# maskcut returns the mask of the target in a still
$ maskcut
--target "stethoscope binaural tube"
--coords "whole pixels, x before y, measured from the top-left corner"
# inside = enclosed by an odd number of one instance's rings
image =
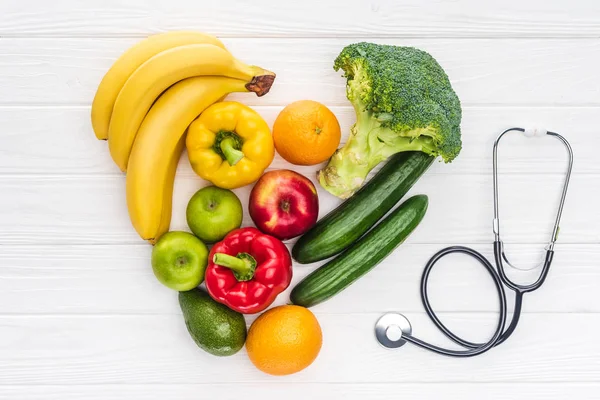
[[[412,335],[412,329],[409,321],[402,314],[394,313],[386,313],[377,321],[375,329],[376,336],[379,343],[386,347],[391,348],[399,347],[408,342],[438,354],[454,357],[471,357],[482,354],[502,343],[510,337],[517,327],[521,314],[523,294],[537,290],[542,286],[547,277],[554,255],[554,245],[558,235],[560,222],[572,169],[573,159],[572,149],[567,140],[559,134],[538,129],[511,128],[501,133],[495,141],[493,155],[494,189],[494,214],[493,229],[495,238],[494,243],[494,260],[496,264],[496,268],[482,255],[474,249],[461,246],[455,246],[444,248],[432,256],[425,266],[421,280],[420,293],[422,302],[427,314],[435,326],[448,338],[464,349],[462,350],[453,350],[434,345],[424,341]],[[536,281],[528,285],[520,285],[515,283],[508,278],[504,269],[504,261],[512,266],[506,256],[500,236],[497,166],[497,152],[499,140],[509,131],[518,131],[529,137],[549,135],[556,137],[562,141],[568,151],[568,166],[559,206],[550,242],[547,247],[540,274]],[[500,306],[498,320],[494,334],[486,343],[474,343],[459,337],[444,325],[431,306],[428,293],[428,282],[431,271],[438,261],[445,256],[453,253],[460,253],[472,257],[485,267],[492,279],[497,292]],[[506,330],[507,316],[507,303],[504,285],[515,292],[515,304],[511,321]],[[401,328],[402,334],[398,339],[392,340],[386,335],[391,323],[396,323]]]

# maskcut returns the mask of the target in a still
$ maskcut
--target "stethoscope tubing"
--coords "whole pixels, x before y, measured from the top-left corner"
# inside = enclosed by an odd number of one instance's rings
[[[496,269],[482,254],[471,248],[462,246],[452,246],[443,249],[434,254],[426,265],[421,279],[420,292],[422,302],[427,314],[437,328],[447,337],[466,350],[453,350],[434,345],[408,334],[403,334],[402,339],[415,345],[442,355],[454,357],[473,357],[484,353],[508,339],[516,329],[520,317],[524,292],[515,285],[503,274],[498,273]],[[428,292],[428,282],[432,269],[442,257],[454,253],[461,253],[472,257],[485,267],[494,284],[498,296],[499,306],[498,324],[491,338],[486,343],[475,343],[462,338],[451,331],[438,317],[430,304]],[[508,315],[505,285],[515,292],[515,304],[511,321],[505,330]],[[551,263],[545,263],[541,275],[546,275]],[[541,286],[543,279],[538,279],[534,285]],[[528,291],[534,290],[531,285],[527,287]],[[501,254],[495,251],[495,258]]]

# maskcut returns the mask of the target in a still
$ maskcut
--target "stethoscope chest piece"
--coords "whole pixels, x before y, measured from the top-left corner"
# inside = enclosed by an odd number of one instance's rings
[[[381,345],[387,348],[397,348],[402,346],[408,342],[403,337],[403,336],[412,334],[412,328],[408,319],[400,313],[386,313],[377,320],[375,327],[375,334],[378,341]],[[396,334],[401,333],[397,339],[392,336],[394,334],[393,330],[396,330]]]

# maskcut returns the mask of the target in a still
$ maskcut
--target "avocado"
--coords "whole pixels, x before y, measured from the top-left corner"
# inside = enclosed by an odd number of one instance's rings
[[[244,345],[247,333],[246,323],[243,315],[212,299],[204,290],[197,288],[192,290],[179,293],[179,301],[188,331],[193,339],[200,348],[209,353],[218,356],[229,356],[238,352]]]

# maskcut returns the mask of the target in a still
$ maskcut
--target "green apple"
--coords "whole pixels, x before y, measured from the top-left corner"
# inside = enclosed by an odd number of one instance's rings
[[[186,216],[188,225],[194,234],[203,241],[209,243],[214,243],[224,238],[227,233],[240,227],[242,222],[243,212],[242,205],[239,199],[232,191],[214,186],[209,186],[199,190],[189,201],[186,212]]]
[[[167,287],[179,291],[187,291],[193,289],[203,282],[206,268],[208,261],[208,250],[205,244],[195,236],[187,232],[174,231],[167,233],[160,237],[153,249],[151,259],[153,271],[158,280]]]

